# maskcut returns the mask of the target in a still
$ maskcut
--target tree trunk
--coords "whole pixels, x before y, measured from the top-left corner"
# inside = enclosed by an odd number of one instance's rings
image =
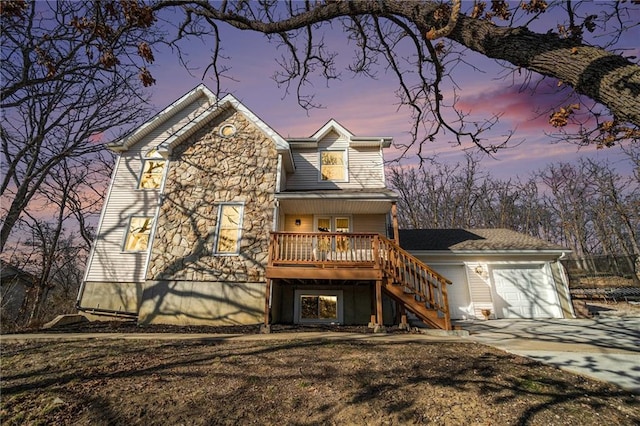
[[[612,113],[622,121],[627,121],[640,126],[640,67],[623,57],[600,48],[582,45],[572,39],[562,39],[556,34],[542,34],[534,33],[525,28],[498,27],[490,22],[471,18],[461,15],[458,24],[448,38],[490,58],[508,61],[512,64],[543,75],[555,78],[573,87],[577,93],[582,94],[608,107]]]

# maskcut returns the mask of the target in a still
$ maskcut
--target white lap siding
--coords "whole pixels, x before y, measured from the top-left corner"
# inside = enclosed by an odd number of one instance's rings
[[[123,245],[131,216],[156,217],[161,189],[137,189],[139,179],[145,155],[182,127],[206,108],[206,98],[200,97],[186,108],[178,113],[174,119],[160,126],[144,137],[141,141],[119,156],[116,165],[110,190],[107,196],[92,253],[89,260],[85,281],[110,282],[144,282],[146,273],[149,249],[144,252],[123,252]],[[168,161],[165,166],[165,175],[169,166]]]
[[[301,190],[312,189],[316,190],[329,189],[349,189],[372,188],[381,188],[385,186],[383,173],[383,159],[381,149],[377,147],[349,147],[349,142],[345,138],[339,137],[335,133],[331,133],[318,143],[318,148],[294,148],[292,153],[296,167],[295,173],[287,175],[286,190]],[[319,181],[319,152],[323,150],[346,150],[348,163],[348,182]]]
[[[386,215],[382,214],[378,214],[374,215],[353,215],[353,232],[358,233],[377,233],[386,236]]]
[[[123,247],[131,216],[155,217],[158,204],[159,190],[136,190],[138,175],[134,172],[141,169],[142,163],[140,156],[128,153],[120,158],[117,164],[114,183],[111,189],[103,215],[90,263],[86,280],[90,281],[141,282],[145,280],[145,273],[148,254],[148,250],[143,252],[124,252]]]

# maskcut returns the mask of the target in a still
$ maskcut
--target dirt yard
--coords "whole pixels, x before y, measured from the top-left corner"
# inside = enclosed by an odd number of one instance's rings
[[[178,340],[162,341],[150,334],[146,340],[79,340],[67,342],[3,343],[1,358],[1,381],[0,424],[111,425],[239,425],[260,424],[297,425],[320,424],[373,425],[424,424],[443,425],[640,425],[640,397],[612,386],[568,373],[476,343],[388,343],[287,340],[251,341]]]

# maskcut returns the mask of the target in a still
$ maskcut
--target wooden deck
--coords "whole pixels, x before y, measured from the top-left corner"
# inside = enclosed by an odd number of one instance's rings
[[[377,323],[381,325],[381,290],[403,307],[414,313],[426,323],[436,328],[451,329],[446,288],[451,282],[401,248],[393,241],[378,234],[364,233],[300,233],[274,232],[270,234],[269,260],[266,272],[268,286],[272,279],[326,279],[350,281],[369,280],[376,282]],[[267,320],[269,301],[265,303],[265,324]]]
[[[279,232],[271,234],[269,261],[266,273],[268,278],[332,279],[353,280],[375,280],[382,279],[382,272],[376,259],[380,256],[377,243],[377,234],[311,233],[289,233]]]

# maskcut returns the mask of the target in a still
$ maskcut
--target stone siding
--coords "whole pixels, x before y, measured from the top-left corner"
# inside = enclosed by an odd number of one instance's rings
[[[272,228],[275,198],[277,155],[274,143],[240,113],[233,111],[216,118],[175,151],[171,157],[148,269],[147,280],[164,280],[232,282],[264,282],[268,254],[269,232]],[[219,204],[226,202],[244,202],[243,220],[240,251],[238,255],[213,256],[213,249]],[[234,137],[224,138],[218,135],[220,126],[231,122],[238,130]]]

